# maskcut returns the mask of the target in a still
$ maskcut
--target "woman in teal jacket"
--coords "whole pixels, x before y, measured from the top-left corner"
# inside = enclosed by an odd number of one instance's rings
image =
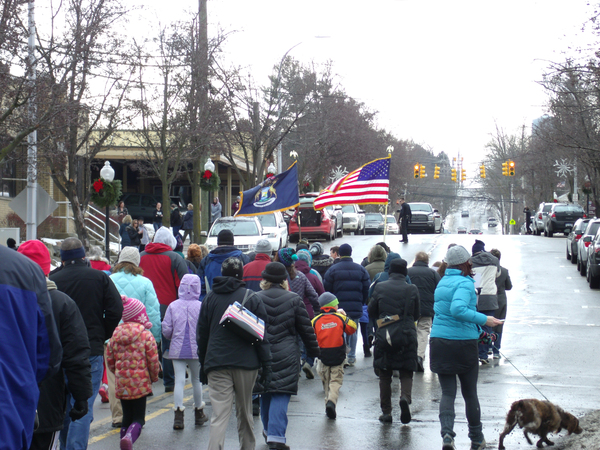
[[[477,382],[479,366],[478,351],[478,341],[481,325],[495,326],[501,322],[493,317],[478,313],[476,309],[477,301],[469,253],[462,245],[449,248],[444,260],[448,265],[445,275],[438,284],[434,296],[434,309],[435,313],[430,338],[430,367],[433,373],[437,373],[442,391],[439,416],[443,441],[443,450],[455,450],[454,439],[456,434],[453,430],[455,415],[454,405],[457,389],[457,376],[461,384],[461,390],[465,403],[472,450],[484,449],[486,444],[482,430],[479,401],[477,394]]]

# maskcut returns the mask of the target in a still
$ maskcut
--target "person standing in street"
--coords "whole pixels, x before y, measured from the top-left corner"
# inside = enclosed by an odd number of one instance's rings
[[[420,303],[420,315],[417,321],[417,339],[418,345],[417,372],[424,372],[424,360],[428,341],[434,314],[434,296],[435,290],[441,278],[439,274],[428,266],[429,260],[429,255],[425,252],[418,252],[415,256],[415,261],[412,267],[408,269],[408,275],[412,284],[416,285],[419,291]]]
[[[174,418],[173,429],[178,430],[184,429],[184,413],[185,407],[183,406],[184,388],[186,380],[186,366],[190,371],[190,376],[193,388],[194,404],[194,418],[196,427],[208,422],[208,418],[204,412],[204,406],[202,388],[200,381],[200,366],[198,355],[196,332],[201,306],[199,299],[200,293],[200,280],[196,274],[185,274],[179,287],[179,299],[171,303],[166,312],[162,325],[162,330],[165,337],[171,340],[168,357],[172,360],[175,374],[174,403]]]
[[[130,215],[123,216],[123,218],[119,228],[119,234],[121,238],[121,249],[131,245],[131,241],[130,236],[127,230],[132,223],[132,219]]]
[[[145,247],[150,241],[149,237],[148,232],[144,225],[144,218],[139,216],[138,220],[138,224],[139,228],[142,232],[141,237],[139,251],[140,253],[144,251]]]
[[[255,246],[255,259],[244,266],[244,275],[243,280],[246,284],[246,288],[258,293],[260,290],[260,283],[262,280],[262,273],[271,260],[272,247],[270,242],[266,239],[260,239]]]
[[[186,238],[189,236],[190,238],[190,243],[192,242],[193,222],[193,217],[194,213],[193,206],[190,202],[187,206],[187,210],[183,218],[183,225],[182,229],[184,230],[182,241],[185,243]]]
[[[60,435],[61,448],[68,450],[87,448],[89,436],[90,425],[93,420],[93,405],[99,390],[104,368],[103,356],[104,352],[104,342],[111,337],[121,318],[123,310],[123,305],[120,294],[114,284],[106,273],[89,267],[85,258],[85,251],[79,239],[71,237],[63,241],[60,252],[63,266],[61,270],[54,273],[49,277],[56,285],[58,290],[66,294],[74,300],[80,311],[87,329],[90,348],[90,359],[93,391],[91,396],[88,400],[88,413],[82,418],[76,421],[72,421],[70,416],[66,416],[65,425]],[[68,394],[67,415],[71,408],[77,407],[73,394]]]
[[[157,232],[160,227],[162,227],[163,214],[162,205],[159,201],[156,205],[153,215],[153,225],[155,233]]]
[[[392,414],[392,379],[393,371],[398,370],[401,388],[400,405],[401,412],[400,419],[403,424],[410,424],[411,418],[410,405],[412,401],[412,394],[413,374],[417,367],[417,337],[414,323],[420,314],[420,304],[418,287],[406,282],[407,268],[407,261],[401,258],[391,261],[388,281],[379,282],[375,287],[369,306],[369,316],[378,319],[384,319],[388,317],[398,316],[397,323],[386,325],[391,328],[397,327],[399,335],[403,338],[401,343],[389,337],[383,340],[379,338],[379,330],[376,334],[373,365],[379,376],[381,415],[379,419],[382,423],[389,423],[393,421]]]
[[[408,243],[408,225],[411,221],[412,217],[410,206],[406,203],[404,198],[400,198],[399,202],[400,202],[401,207],[398,220],[400,228],[402,235],[402,240],[399,241],[402,243]]]
[[[173,236],[181,235],[179,232],[183,224],[182,216],[177,205],[173,203],[171,206],[170,224],[172,229]]]
[[[507,298],[506,291],[513,289],[508,269],[500,265],[500,273],[496,279],[498,304],[498,308],[494,314],[497,319],[504,320],[507,314]],[[493,332],[497,334],[497,337],[492,348],[493,354],[493,359],[500,359],[500,353],[504,322],[503,324],[498,325],[493,328]],[[493,249],[489,252],[500,261],[501,253],[498,249]]]
[[[177,243],[175,238],[167,227],[161,227],[154,236],[154,241],[146,246],[146,250],[140,255],[139,267],[144,270],[144,275],[152,282],[160,305],[161,320],[163,319],[169,304],[178,299],[178,290],[181,280],[188,271],[185,260],[173,251]],[[163,381],[166,392],[174,392],[174,374],[172,362],[166,358],[162,358],[163,372]],[[161,352],[168,350],[171,341],[163,337],[161,339]]]
[[[241,304],[248,293],[244,306],[262,320],[267,320],[267,314],[264,306],[259,297],[246,289],[243,280],[243,261],[234,257],[225,259],[220,267],[222,275],[214,278],[213,289],[203,300],[196,332],[199,359],[201,368],[200,377],[202,384],[208,384],[212,410],[208,450],[224,450],[225,435],[235,399],[238,435],[241,449],[255,449],[254,422],[252,412],[252,393],[258,373],[258,369],[262,367],[261,384],[268,388],[272,374],[271,370],[272,358],[268,338],[254,345],[219,323],[228,307],[236,301]]]
[[[367,302],[370,283],[370,278],[368,273],[364,267],[352,261],[352,247],[348,244],[342,244],[339,248],[339,262],[335,263],[326,273],[324,279],[324,287],[326,291],[330,292],[336,296],[340,302],[340,306],[355,323],[358,323],[363,313],[363,307]],[[346,334],[346,342],[350,349],[346,364],[351,367],[356,363],[357,334],[354,333],[350,335]]]
[[[442,392],[439,417],[443,442],[443,450],[455,450],[454,439],[456,435],[454,431],[455,413],[454,405],[457,391],[457,377],[460,381],[461,392],[464,399],[472,450],[483,450],[486,445],[482,429],[481,412],[477,392],[477,383],[479,367],[478,356],[478,342],[481,326],[486,325],[492,327],[502,323],[492,316],[486,316],[476,310],[477,300],[469,252],[462,246],[456,245],[448,249],[444,260],[448,265],[445,274],[439,282],[434,295],[434,316],[430,340],[430,370],[437,374]]]
[[[0,316],[0,329],[2,330],[3,344],[0,354],[0,430],[0,447],[7,449],[28,449],[32,441],[36,411],[40,394],[38,384],[50,379],[56,374],[64,378],[60,369],[63,358],[63,353],[44,274],[40,266],[29,258],[8,247],[0,245],[0,286],[2,305]]]
[[[138,220],[134,219],[130,225],[126,229],[129,236],[130,242],[130,246],[134,247],[138,251],[141,244],[141,240],[143,232],[139,227]]]
[[[217,219],[221,218],[222,214],[222,206],[219,201],[218,197],[214,197],[212,205],[211,203],[211,226]]]
[[[529,207],[527,206],[526,205],[523,211],[523,212],[525,215],[525,221],[527,234],[531,234],[532,233],[531,222],[531,211]]]
[[[283,264],[275,261],[266,266],[261,285],[262,291],[256,295],[263,302],[267,315],[265,322],[265,337],[270,344],[272,359],[272,368],[273,378],[269,385],[258,390],[261,395],[260,412],[264,430],[263,435],[270,450],[289,450],[285,436],[288,422],[287,411],[291,396],[297,394],[300,367],[298,337],[303,341],[308,356],[312,358],[318,357],[320,353],[315,334],[302,299],[293,292],[289,291],[288,280],[288,272]]]

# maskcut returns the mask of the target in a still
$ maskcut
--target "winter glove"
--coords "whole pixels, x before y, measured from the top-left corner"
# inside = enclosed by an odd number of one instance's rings
[[[479,344],[490,345],[494,343],[497,339],[497,334],[495,333],[489,333],[482,331],[479,337],[478,342]]]
[[[208,379],[207,375],[204,370],[204,369],[201,368],[199,377],[201,384],[206,385],[208,385]]]
[[[269,363],[263,363],[262,368],[262,373],[259,382],[263,387],[263,389],[266,393],[272,380],[272,369],[271,362],[267,362]]]
[[[88,412],[88,400],[77,400],[74,404],[69,413],[70,418],[74,421],[78,420],[85,416]]]

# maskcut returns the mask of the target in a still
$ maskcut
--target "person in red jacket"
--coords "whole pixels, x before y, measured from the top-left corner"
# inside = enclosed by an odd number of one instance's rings
[[[178,290],[182,277],[188,273],[187,265],[182,257],[173,251],[177,244],[176,239],[168,228],[161,227],[156,233],[152,242],[145,247],[145,251],[141,253],[139,266],[144,272],[144,276],[151,280],[159,301],[161,318],[161,322],[169,305],[178,298]],[[165,392],[174,392],[174,371],[171,359],[162,358],[163,372],[163,381],[165,388]],[[162,335],[161,344],[161,353],[169,349],[170,341]]]
[[[346,355],[346,346],[344,340],[344,333],[350,335],[355,333],[357,329],[357,324],[345,315],[344,311],[338,308],[339,302],[335,295],[325,291],[319,298],[319,303],[321,307],[321,313],[312,320],[321,354],[317,366],[317,370],[321,378],[325,392],[326,414],[331,419],[336,419],[336,406],[339,395],[339,391],[343,383],[344,370],[343,365]]]
[[[256,256],[254,260],[244,265],[243,269],[244,271],[243,280],[246,284],[246,288],[257,292],[261,292],[260,283],[262,280],[262,273],[265,269],[267,264],[271,262],[272,247],[269,241],[265,239],[262,239],[257,242],[255,249]]]

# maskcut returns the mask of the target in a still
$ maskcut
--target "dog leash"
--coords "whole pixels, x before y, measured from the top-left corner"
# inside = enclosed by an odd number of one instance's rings
[[[495,343],[492,343],[492,345],[513,368],[531,385],[545,400],[549,402],[550,400],[534,385],[530,379],[521,372],[509,358],[498,349],[495,347]]]

